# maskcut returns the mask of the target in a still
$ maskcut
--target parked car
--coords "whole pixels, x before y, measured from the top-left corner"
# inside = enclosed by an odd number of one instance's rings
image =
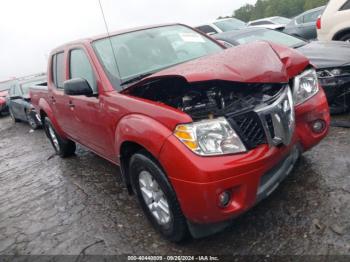
[[[14,122],[23,121],[28,122],[32,129],[38,129],[41,125],[41,121],[31,103],[31,99],[29,93],[29,88],[33,86],[40,85],[46,85],[46,76],[42,76],[38,77],[34,77],[25,80],[19,81],[10,88],[9,95],[8,104],[9,110],[11,117]]]
[[[32,103],[40,114],[47,135],[57,154],[64,157],[74,154],[78,142],[120,167],[122,176],[130,192],[135,192],[146,216],[163,235],[174,242],[182,240],[189,230],[194,237],[199,237],[219,231],[233,218],[241,214],[272,193],[292,169],[301,153],[311,148],[323,139],[327,133],[330,119],[325,93],[318,86],[316,73],[307,58],[290,48],[264,43],[254,43],[228,50],[208,36],[181,24],[159,26],[132,29],[66,44],[55,49],[50,55],[48,67],[48,90],[31,89]]]
[[[8,109],[7,102],[6,98],[8,94],[7,90],[4,90],[0,91],[0,116],[6,114],[8,114]]]
[[[291,22],[286,25],[284,30],[283,31],[288,34],[305,39],[312,40],[317,38],[316,23],[316,22],[319,17],[323,12],[325,8],[325,6],[321,6],[307,11],[297,16],[291,20]]]
[[[213,22],[195,27],[198,30],[206,34],[211,35],[223,32],[242,29],[242,28],[246,27],[246,23],[238,19],[234,18],[227,18],[223,19],[220,19]]]
[[[291,20],[287,18],[278,16],[273,16],[275,17],[269,17],[261,19],[251,21],[247,23],[248,26],[253,27],[260,27],[272,29],[277,30],[283,30],[288,23],[290,23]]]
[[[334,114],[348,112],[350,109],[350,44],[336,41],[324,42],[320,42],[316,41],[308,42],[299,38],[280,32],[268,29],[258,28],[251,28],[249,29],[245,29],[238,32],[229,32],[216,35],[214,37],[228,47],[230,47],[257,41],[267,41],[288,46],[296,49],[310,59],[311,63],[316,67],[319,81],[326,93],[330,108],[331,113]]]
[[[317,21],[316,26],[317,24],[317,31],[318,39],[324,41],[337,40],[350,42],[350,0],[330,0],[321,17]]]

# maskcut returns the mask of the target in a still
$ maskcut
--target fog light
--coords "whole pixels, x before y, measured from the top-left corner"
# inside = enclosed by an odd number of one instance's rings
[[[317,120],[313,122],[312,126],[312,130],[316,133],[320,133],[324,131],[326,126],[326,125],[325,121],[321,120]]]
[[[219,203],[220,207],[225,207],[229,204],[231,196],[231,193],[229,191],[226,191],[222,192],[219,196]]]

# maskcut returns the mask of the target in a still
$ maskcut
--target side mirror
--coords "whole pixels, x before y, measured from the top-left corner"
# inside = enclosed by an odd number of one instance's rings
[[[83,95],[87,96],[91,96],[93,95],[93,91],[87,80],[82,78],[75,78],[73,79],[72,79],[65,81],[63,86],[64,88],[64,93],[67,95],[74,96]]]

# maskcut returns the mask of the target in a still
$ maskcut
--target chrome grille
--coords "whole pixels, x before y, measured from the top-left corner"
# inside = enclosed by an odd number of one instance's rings
[[[228,117],[228,119],[231,124],[235,129],[246,146],[250,149],[254,148],[261,144],[265,144],[266,140],[263,126],[258,116],[254,111],[234,116]]]
[[[291,141],[294,132],[295,124],[295,119],[294,108],[291,91],[287,85],[278,97],[268,105],[263,105],[257,108],[253,111],[246,112],[238,114],[228,115],[226,117],[232,126],[236,131],[248,149],[252,149],[262,144],[268,144],[271,146],[276,146],[281,144],[288,145]]]

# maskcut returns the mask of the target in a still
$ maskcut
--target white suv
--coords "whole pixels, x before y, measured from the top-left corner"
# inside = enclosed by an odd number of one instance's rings
[[[319,17],[316,24],[317,28],[318,40],[326,41],[335,40],[345,41],[350,42],[350,0],[330,0],[330,1],[321,17]]]

